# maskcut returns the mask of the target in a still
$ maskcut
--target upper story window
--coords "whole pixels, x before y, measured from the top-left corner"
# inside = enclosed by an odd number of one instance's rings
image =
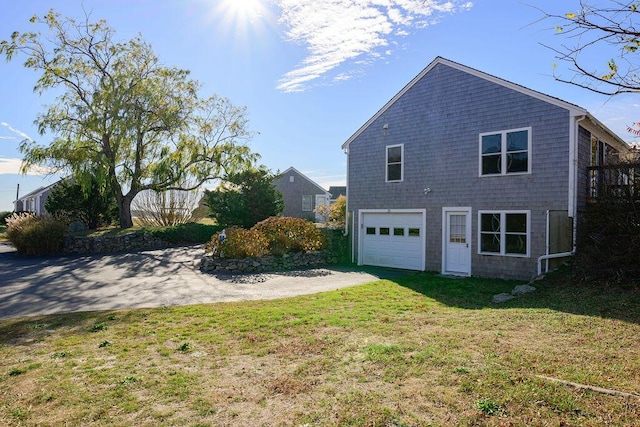
[[[398,145],[392,145],[386,147],[386,182],[395,182],[403,180],[403,159],[404,155],[403,151],[403,143]]]
[[[495,255],[527,257],[529,253],[530,232],[529,211],[479,211],[479,253],[489,255]]]
[[[531,128],[523,128],[496,132],[484,133],[480,134],[480,176],[486,176],[531,173]]]

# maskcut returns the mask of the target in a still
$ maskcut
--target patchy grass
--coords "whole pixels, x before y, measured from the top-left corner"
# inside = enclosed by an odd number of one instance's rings
[[[0,225],[0,242],[4,242],[8,241],[8,239],[6,235],[6,225]]]
[[[168,308],[45,316],[0,321],[0,425],[141,425],[390,426],[494,426],[557,425],[566,426],[636,425],[640,415],[640,400],[577,389],[542,379],[538,375],[632,393],[640,393],[640,300],[638,293],[581,288],[557,279],[538,284],[540,290],[498,306],[491,304],[491,295],[510,290],[516,282],[476,279],[450,279],[431,274],[415,274],[392,281],[385,280],[332,292],[289,299]]]

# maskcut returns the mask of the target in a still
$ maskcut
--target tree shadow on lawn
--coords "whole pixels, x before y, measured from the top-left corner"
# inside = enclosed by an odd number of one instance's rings
[[[545,309],[581,315],[616,319],[632,323],[640,324],[640,290],[597,286],[593,284],[576,284],[571,277],[571,272],[568,268],[548,275],[543,279],[530,284],[536,288],[535,292],[518,296],[507,302],[498,304],[492,302],[493,295],[511,292],[515,286],[527,283],[522,281],[479,278],[474,277],[462,278],[443,276],[436,273],[419,273],[397,278],[394,282],[449,306],[467,309],[481,309],[485,308],[500,309],[524,308],[529,309]]]

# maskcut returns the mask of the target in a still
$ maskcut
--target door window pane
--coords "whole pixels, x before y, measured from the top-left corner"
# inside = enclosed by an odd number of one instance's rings
[[[466,243],[466,215],[461,215],[453,214],[449,216],[449,238],[450,243]]]

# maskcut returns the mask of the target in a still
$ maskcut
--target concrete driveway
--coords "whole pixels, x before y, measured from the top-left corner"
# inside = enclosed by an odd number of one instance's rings
[[[11,245],[0,243],[0,318],[4,318],[69,312],[184,305],[218,302],[280,298],[332,290],[373,281],[384,275],[373,272],[354,271],[326,268],[277,273],[242,275],[213,275],[200,272],[198,266],[200,258],[204,252],[202,246],[173,248],[132,253],[85,256],[34,258],[17,256]]]

